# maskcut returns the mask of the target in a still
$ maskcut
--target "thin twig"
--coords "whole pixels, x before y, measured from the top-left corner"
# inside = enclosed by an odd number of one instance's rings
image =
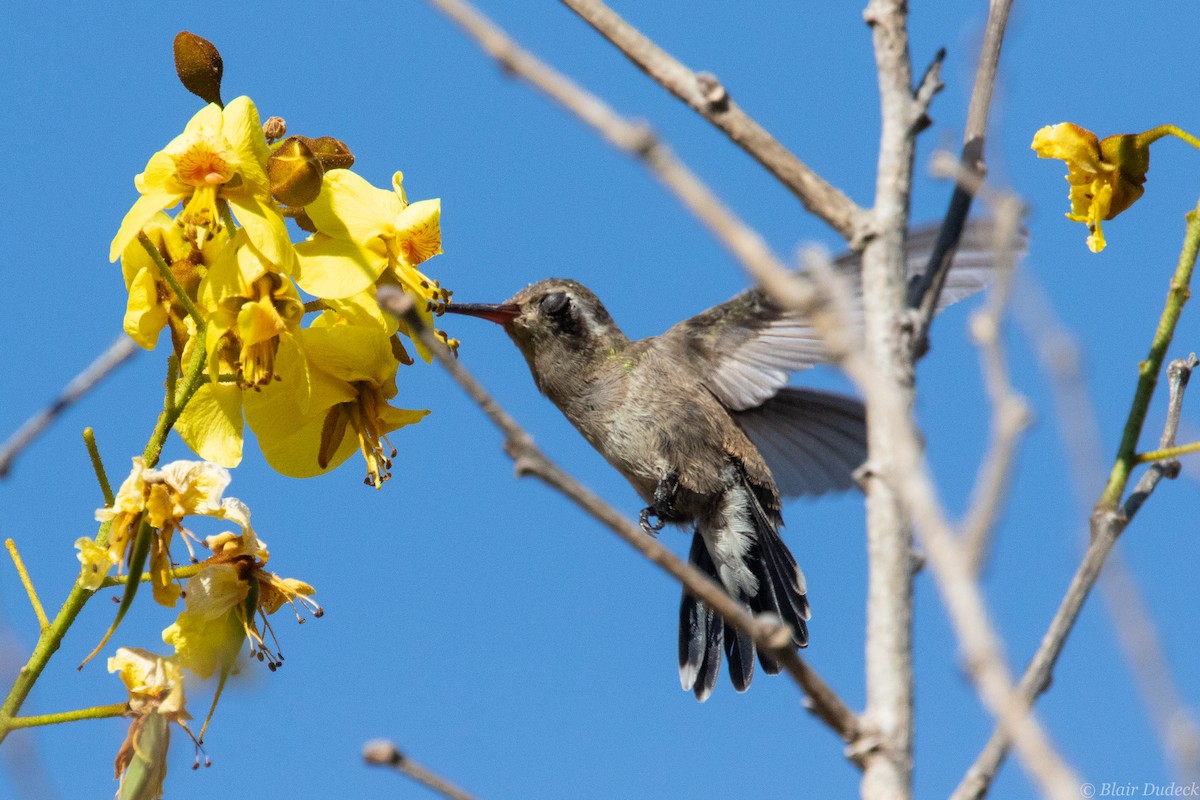
[[[994,255],[997,277],[984,308],[971,317],[971,331],[979,349],[986,390],[992,410],[991,440],[972,493],[972,501],[962,525],[962,534],[971,571],[978,576],[990,550],[992,534],[998,521],[1016,464],[1016,455],[1021,436],[1031,422],[1031,413],[1025,400],[1014,391],[1010,379],[1001,332],[1001,324],[1011,291],[1012,279],[1016,266],[1016,245],[1024,207],[1016,197],[1008,196],[996,203]]]
[[[777,618],[767,615],[757,617],[733,598],[717,583],[691,565],[681,560],[655,538],[647,534],[565,472],[541,452],[528,434],[455,358],[450,350],[428,330],[414,310],[411,299],[401,291],[384,287],[378,290],[377,299],[383,309],[403,320],[413,335],[418,336],[439,362],[504,435],[504,449],[513,460],[518,475],[536,477],[557,490],[682,584],[687,591],[718,613],[734,627],[749,634],[761,648],[779,661],[807,696],[809,710],[826,724],[846,742],[854,743],[863,733],[857,716],[817,674],[797,654],[791,644],[791,631]]]
[[[919,358],[928,348],[929,331],[939,306],[939,299],[972,204],[972,192],[960,183],[953,191],[943,225],[924,275],[910,287],[909,306],[919,310],[912,342],[913,351]],[[963,168],[981,177],[985,174],[984,144],[992,98],[1006,27],[1012,0],[991,0],[984,38],[969,106],[960,161]]]
[[[0,478],[6,477],[20,454],[66,410],[90,391],[118,367],[130,359],[140,348],[123,333],[110,347],[66,385],[61,394],[44,409],[25,422],[0,448]]]
[[[464,0],[427,0],[430,4],[451,18],[510,74],[526,81],[599,132],[610,144],[638,159],[694,214],[707,226],[713,235],[759,282],[774,281],[767,289],[776,295],[790,291],[791,281],[779,277],[787,272],[781,260],[774,254],[760,235],[736,216],[697,175],[675,156],[672,150],[649,126],[623,117],[602,100],[521,48],[499,27]]]
[[[363,746],[363,757],[365,762],[370,765],[390,767],[450,800],[474,800],[473,796],[405,755],[392,742],[384,740],[373,740]]]
[[[761,164],[800,200],[804,207],[828,224],[857,249],[869,235],[869,215],[844,194],[827,182],[801,161],[733,101],[725,87],[711,74],[694,72],[657,45],[599,0],[562,0],[566,5],[621,51],[631,62],[659,84],[710,122]]]

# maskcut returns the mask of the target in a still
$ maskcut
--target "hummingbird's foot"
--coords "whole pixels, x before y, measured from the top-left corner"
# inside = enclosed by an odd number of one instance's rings
[[[648,534],[653,535],[662,530],[665,525],[665,520],[660,517],[654,507],[649,506],[642,509],[639,516],[640,527]],[[651,517],[656,519],[651,523]]]
[[[655,489],[653,504],[642,510],[639,519],[642,529],[652,535],[662,530],[667,520],[674,519],[678,516],[675,507],[679,486],[679,476],[678,471],[672,470],[661,477]],[[653,523],[650,518],[655,518]]]
[[[657,517],[671,519],[677,516],[675,505],[679,488],[679,474],[677,470],[672,470],[661,477],[655,489],[654,498],[652,509]]]

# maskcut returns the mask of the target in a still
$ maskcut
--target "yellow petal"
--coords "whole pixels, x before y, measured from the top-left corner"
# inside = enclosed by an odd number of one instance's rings
[[[375,251],[384,248],[365,248],[348,239],[337,239],[318,233],[312,239],[294,246],[299,260],[296,281],[307,293],[325,299],[336,299],[348,297],[364,291],[376,281],[387,265],[387,254]]]
[[[1031,147],[1035,150],[1039,158],[1053,158],[1063,160],[1089,172],[1096,173],[1103,171],[1099,141],[1094,133],[1074,124],[1066,122],[1044,127],[1036,133]]]
[[[227,193],[233,215],[244,228],[253,246],[279,271],[291,275],[295,270],[295,253],[284,219],[278,210],[268,202],[246,192]]]
[[[378,236],[391,237],[394,232],[394,222],[403,205],[394,192],[376,188],[357,174],[345,169],[335,169],[325,173],[320,196],[306,208],[306,212],[320,232],[335,238],[351,241],[364,245],[372,238]]]
[[[159,300],[156,276],[158,271],[156,267],[150,266],[139,271],[135,276],[130,286],[126,312],[124,318],[124,330],[138,345],[148,350],[154,349],[162,329],[166,326],[169,317],[167,307]]]
[[[235,467],[240,463],[243,453],[243,426],[242,407],[243,393],[236,385],[206,383],[199,388],[180,416],[175,426],[186,445],[200,457],[225,467]]]
[[[128,245],[137,238],[138,234],[158,212],[175,205],[188,195],[177,192],[154,192],[140,196],[124,217],[119,229],[110,246],[110,263],[115,262]]]
[[[402,263],[409,266],[417,265],[442,252],[440,224],[440,199],[431,199],[416,202],[406,207],[396,218],[396,234],[398,254]]]

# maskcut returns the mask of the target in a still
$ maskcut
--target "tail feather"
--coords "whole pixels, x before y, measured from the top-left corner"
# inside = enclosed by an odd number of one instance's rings
[[[681,685],[685,691],[693,691],[698,701],[706,700],[715,686],[720,670],[724,637],[724,620],[702,602],[685,590],[681,600],[679,638],[679,670]],[[719,580],[715,567],[701,536],[697,532],[694,536],[689,557],[691,563],[715,580]]]
[[[689,559],[694,566],[724,585],[727,591],[756,614],[772,613],[792,627],[794,645],[804,648],[808,640],[807,621],[810,616],[804,576],[778,532],[779,515],[767,512],[739,467],[720,509],[709,518],[702,519],[693,538]],[[765,673],[776,674],[782,669],[776,659],[757,651],[752,638],[726,625],[725,620],[684,590],[680,609],[679,664],[681,685],[703,702],[711,693],[720,670],[722,648],[728,658],[730,679],[737,691],[745,691],[752,681],[756,654]]]

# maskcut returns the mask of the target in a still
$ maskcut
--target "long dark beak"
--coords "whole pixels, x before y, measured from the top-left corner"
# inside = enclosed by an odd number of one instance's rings
[[[482,318],[501,325],[506,324],[520,314],[520,307],[515,304],[485,304],[451,303],[443,308],[446,312]]]

